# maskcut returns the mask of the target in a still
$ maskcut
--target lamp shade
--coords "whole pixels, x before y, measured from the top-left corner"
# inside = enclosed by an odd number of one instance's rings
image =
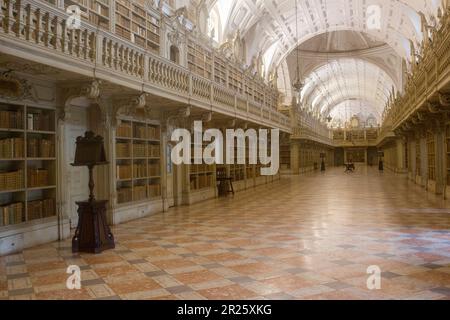
[[[76,143],[75,161],[71,166],[94,166],[108,164],[104,147],[104,141],[103,137],[96,135],[93,132],[89,131],[86,132],[84,137],[78,137]]]

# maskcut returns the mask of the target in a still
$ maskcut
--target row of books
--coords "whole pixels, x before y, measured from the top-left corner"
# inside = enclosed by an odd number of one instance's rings
[[[131,156],[131,151],[130,144],[126,143],[116,143],[116,154],[117,158],[130,158]]]
[[[21,202],[17,202],[19,203],[14,203],[6,205],[0,207],[0,226],[5,226],[17,224],[22,223],[23,221],[24,204]]]
[[[49,172],[47,169],[35,168],[29,168],[27,171],[28,187],[31,188],[35,188],[40,187],[49,186]]]
[[[124,180],[131,179],[132,177],[132,166],[130,165],[117,165],[116,167],[116,171],[117,179],[120,180]]]
[[[121,188],[117,190],[117,194],[118,202],[119,204],[124,203],[131,202],[132,200],[133,195],[132,188]]]
[[[160,140],[160,128],[158,127],[148,127],[148,139],[155,140]]]
[[[148,152],[149,152],[148,156],[154,158],[159,158],[161,154],[160,147],[160,145],[149,145],[148,148],[149,146]]]
[[[52,116],[51,118],[50,114],[41,112],[38,112],[34,113],[28,113],[27,118],[27,126],[28,130],[35,131],[52,131],[54,130],[54,126],[51,121]]]
[[[140,163],[142,164],[134,164],[133,167],[133,177],[136,178],[145,178],[148,176],[147,173],[147,165],[144,163]]]
[[[192,174],[201,173],[209,172],[213,172],[214,170],[214,166],[212,165],[203,164],[201,165],[191,165],[190,168]]]
[[[1,128],[10,129],[23,129],[23,111],[15,111],[1,110],[0,113],[0,126]]]
[[[116,133],[118,137],[131,138],[133,133],[131,124],[129,123],[121,123],[117,128],[117,133]]]
[[[29,138],[27,144],[27,151],[28,157],[35,158],[51,158],[55,157],[55,145],[53,141],[52,140],[44,139]]]
[[[133,147],[133,155],[136,159],[137,158],[141,157],[142,158],[147,156],[147,145],[145,144],[134,144]]]
[[[28,220],[33,220],[40,219],[48,217],[52,217],[56,215],[55,200],[53,199],[46,199],[42,200],[39,200],[28,202],[28,206],[27,210],[28,214]]]
[[[160,184],[153,184],[149,185],[136,186],[134,187],[121,188],[117,190],[118,202],[119,204],[126,203],[134,201],[139,201],[144,200],[150,198],[156,198],[161,196],[161,188]]]
[[[147,137],[147,127],[144,125],[135,125],[134,128],[133,132],[134,134],[134,138],[142,139],[146,139]]]
[[[147,197],[147,186],[145,185],[141,186],[135,186],[133,189],[133,199],[134,201],[138,201],[145,200]]]
[[[213,176],[211,175],[201,175],[203,176],[191,177],[191,189],[196,190],[200,189],[211,188],[213,185]]]
[[[158,163],[149,163],[148,170],[150,178],[151,177],[156,177],[160,176],[161,171],[160,164]]]
[[[3,159],[12,159],[23,158],[24,156],[24,139],[22,138],[6,138],[8,139],[4,139],[0,140],[0,158]]]
[[[133,144],[133,156],[136,158],[145,158],[143,157],[159,158],[161,153],[160,150],[160,145]],[[119,142],[120,143],[116,143],[116,154],[117,158],[131,158],[131,144]]]
[[[24,170],[20,169],[19,170],[7,172],[0,172],[0,191],[13,190],[23,189],[23,184],[24,178],[23,171]]]

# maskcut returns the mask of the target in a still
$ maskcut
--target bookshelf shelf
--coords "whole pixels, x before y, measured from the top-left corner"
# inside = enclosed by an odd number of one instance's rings
[[[110,29],[110,5],[108,0],[66,0],[64,2],[66,10],[69,5],[78,5],[81,11],[81,16],[83,20],[88,22],[103,29],[108,30]]]
[[[58,187],[55,185],[51,185],[53,186],[44,186],[40,187],[28,188],[27,190],[29,191],[44,190],[56,189]]]
[[[450,186],[450,123],[446,128],[446,159],[447,177],[447,185]]]
[[[56,155],[55,151],[56,135],[55,131],[56,125],[55,110],[50,108],[31,107],[17,104],[0,104],[0,153],[0,232],[19,224],[56,216]]]
[[[160,126],[147,122],[121,119],[117,128],[116,147],[116,176],[117,200],[117,206],[128,205],[161,198],[161,157]]]
[[[25,131],[26,130],[18,129],[12,129],[4,128],[0,128],[0,132],[9,132],[24,133]]]
[[[145,8],[146,1],[142,0],[128,1],[130,0],[116,0],[115,7],[115,31],[117,35],[128,40],[141,47],[149,50],[155,53],[159,53],[160,49],[160,22],[159,18],[155,17],[150,11]]]
[[[29,134],[46,135],[56,135],[56,132],[52,131],[42,131],[32,130],[28,130],[27,133]]]

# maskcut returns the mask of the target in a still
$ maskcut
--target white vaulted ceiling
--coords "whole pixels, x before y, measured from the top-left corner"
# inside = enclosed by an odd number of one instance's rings
[[[410,58],[410,40],[417,45],[423,40],[420,13],[423,13],[430,24],[440,5],[441,0],[250,0],[205,0],[204,4],[209,8],[210,12],[220,16],[220,22],[216,26],[218,43],[223,42],[239,29],[247,45],[247,63],[259,52],[263,52],[267,70],[285,70],[278,75],[285,78],[279,81],[285,84],[286,95],[290,95],[293,75],[297,70],[292,60],[296,48],[301,47],[305,86],[301,94],[302,105],[323,118],[329,115],[340,116],[357,111],[367,117],[374,116],[379,121],[392,89],[402,91],[402,59],[408,62]],[[372,28],[368,22],[373,15],[374,5],[380,9],[380,28]],[[322,54],[322,59],[305,59],[304,54],[317,55]],[[331,54],[330,58],[324,61],[323,54]],[[299,9],[296,14],[296,3]],[[380,53],[379,57],[372,53]]]
[[[388,43],[400,56],[409,57],[409,39],[419,43],[422,39],[419,12],[423,12],[427,17],[435,16],[440,0],[297,0],[298,6],[298,24],[299,38],[296,42],[296,19],[295,0],[206,0],[211,11],[216,5],[220,8],[222,42],[229,35],[238,29],[251,40],[254,45],[249,49],[249,55],[253,55],[260,50],[266,51],[276,41],[278,49],[274,54],[272,62],[277,65],[298,45],[311,38],[328,31],[341,30],[351,30],[364,32],[374,37],[379,41]],[[367,23],[372,13],[372,8],[375,4],[380,8],[381,30],[371,28]]]
[[[304,105],[310,107],[312,111],[317,113],[326,117],[337,107],[346,101],[361,101],[369,107],[367,113],[372,114],[379,120],[381,120],[381,116],[387,100],[392,90],[395,86],[391,78],[379,67],[366,61],[358,59],[341,59],[332,61],[314,71],[306,78],[305,85],[301,93],[301,99]]]

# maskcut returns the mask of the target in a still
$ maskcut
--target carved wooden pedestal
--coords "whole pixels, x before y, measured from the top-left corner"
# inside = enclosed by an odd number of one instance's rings
[[[81,252],[88,253],[93,253],[97,254],[109,249],[114,249],[115,247],[114,237],[111,232],[109,227],[106,222],[106,205],[108,201],[87,201],[85,202],[77,202],[78,208],[79,220],[75,235],[72,241],[72,251],[75,253]]]

